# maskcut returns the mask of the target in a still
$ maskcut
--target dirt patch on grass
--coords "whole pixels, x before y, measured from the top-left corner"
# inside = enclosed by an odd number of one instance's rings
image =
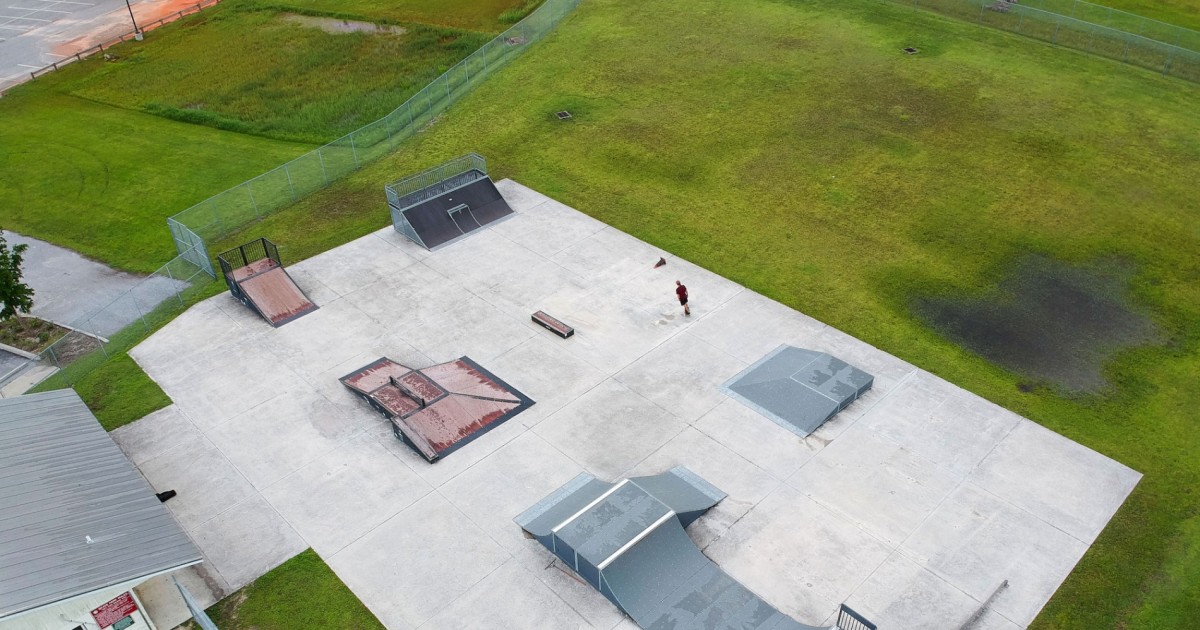
[[[20,349],[35,354],[40,352],[60,338],[69,333],[68,329],[35,317],[14,317],[0,322],[0,343]]]
[[[1154,342],[1161,334],[1149,317],[1134,309],[1129,298],[1129,284],[1133,271],[1132,265],[1109,261],[1087,268],[1069,266],[1045,257],[1031,256],[1020,261],[999,285],[982,297],[918,299],[913,308],[923,320],[959,344],[1000,365],[1071,392],[1096,393],[1108,385],[1102,372],[1105,365],[1118,351]]]
[[[318,17],[293,14],[285,14],[283,18],[286,21],[310,27],[318,28],[328,33],[334,34],[357,33],[390,34],[401,35],[407,32],[403,27],[392,25],[378,24],[367,22],[324,17]]]
[[[81,357],[99,349],[101,344],[98,340],[91,336],[73,331],[53,345],[53,357],[59,367],[64,367]]]

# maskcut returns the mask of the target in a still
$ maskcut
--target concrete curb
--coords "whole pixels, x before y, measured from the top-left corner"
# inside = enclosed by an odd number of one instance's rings
[[[30,360],[37,360],[40,356],[8,345],[0,342],[0,350],[2,350]]]

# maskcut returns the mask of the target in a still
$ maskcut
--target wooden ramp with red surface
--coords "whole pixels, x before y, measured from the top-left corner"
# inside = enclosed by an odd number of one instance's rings
[[[237,284],[243,294],[245,302],[255,310],[273,326],[277,327],[313,311],[318,308],[303,292],[280,265],[258,265],[267,269],[243,273],[243,268],[234,272],[236,278],[240,276],[245,279],[236,279]],[[267,259],[255,264],[273,262]]]
[[[224,252],[218,256],[218,261],[230,292],[234,297],[259,314],[273,326],[278,327],[318,308],[302,291],[282,266],[277,246],[266,238],[260,238]]]
[[[395,434],[431,463],[458,449],[531,406],[533,401],[467,357],[422,369],[412,369],[384,357],[341,378],[341,382],[366,400],[392,422]]]

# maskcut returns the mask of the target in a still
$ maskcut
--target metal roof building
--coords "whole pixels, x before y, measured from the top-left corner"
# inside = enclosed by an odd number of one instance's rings
[[[112,597],[152,576],[200,562],[203,557],[146,482],[73,390],[61,390],[0,400],[0,627],[43,627],[37,611],[52,611],[58,627],[63,627],[63,620],[78,621],[81,628],[107,627],[92,608],[104,604]]]

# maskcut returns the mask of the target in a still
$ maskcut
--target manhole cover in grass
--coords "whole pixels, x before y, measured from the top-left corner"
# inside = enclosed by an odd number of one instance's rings
[[[1045,381],[1072,392],[1096,392],[1105,388],[1104,366],[1120,350],[1155,342],[1162,335],[1153,322],[1131,306],[1128,296],[1133,270],[1131,265],[1112,262],[1089,268],[1073,267],[1043,256],[1027,256],[992,290],[982,296],[924,298],[913,303],[918,316],[953,341],[991,361],[1037,381]],[[1024,381],[1022,391],[1032,390],[1034,383]]]
[[[560,120],[568,120],[572,119],[572,114],[568,111],[559,111],[555,113],[556,117]]]
[[[919,49],[912,47],[906,47],[902,49],[902,51],[910,55],[919,53]]]

